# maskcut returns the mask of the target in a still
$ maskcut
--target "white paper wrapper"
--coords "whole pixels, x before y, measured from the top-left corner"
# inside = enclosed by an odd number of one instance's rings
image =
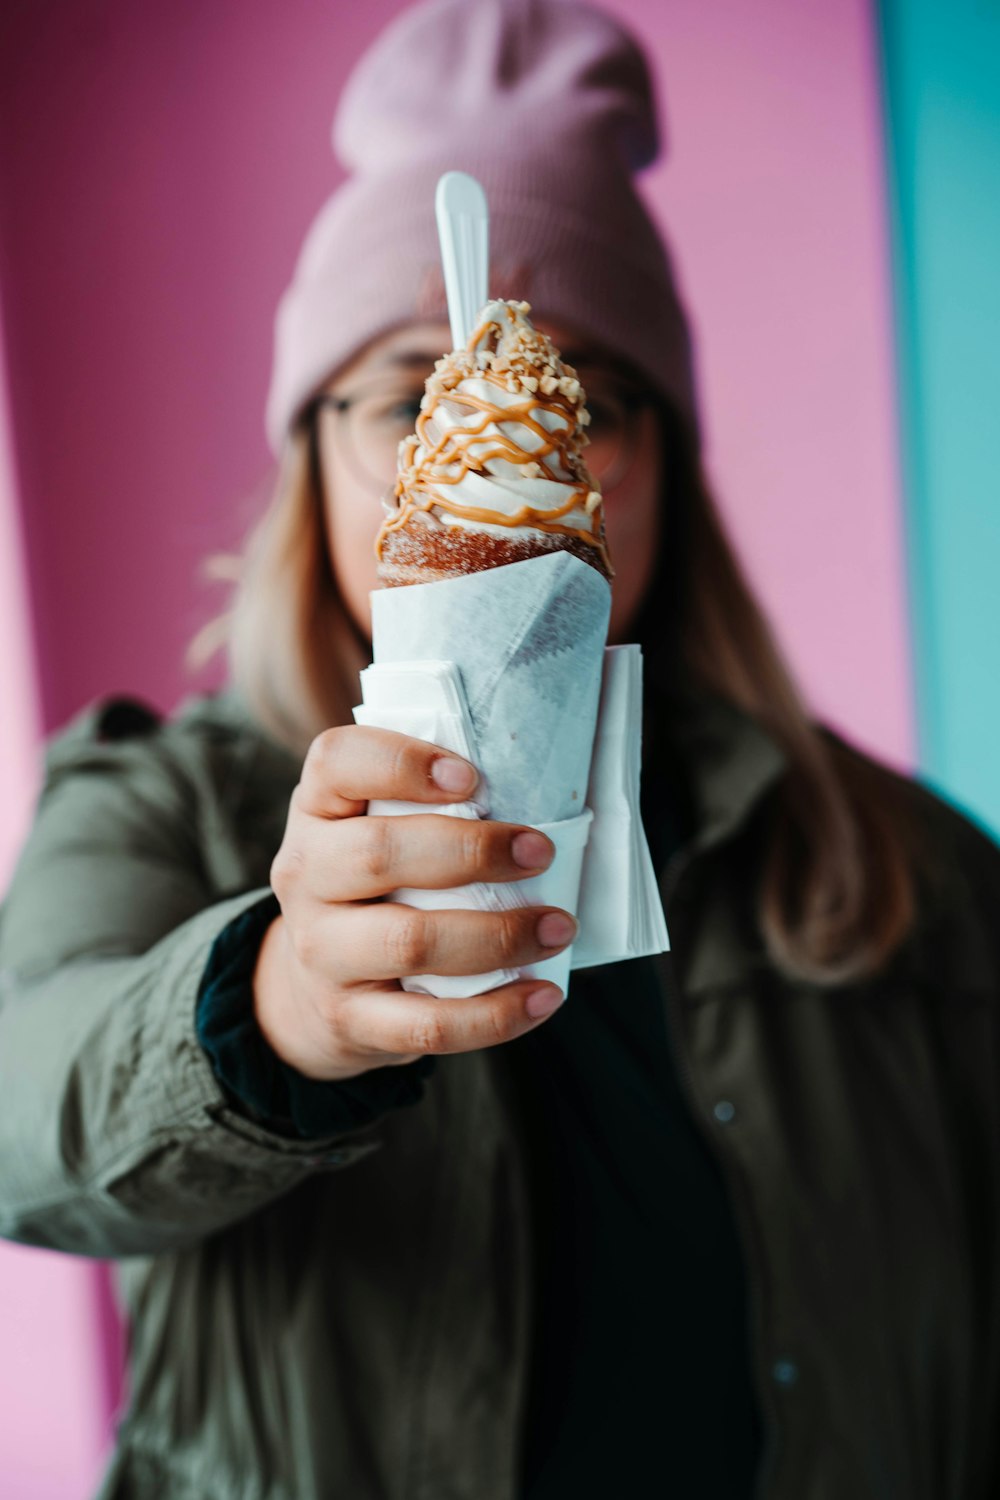
[[[360,675],[365,702],[354,710],[356,722],[415,735],[477,762],[479,758],[458,672],[453,662],[425,662],[373,665]],[[456,908],[497,911],[532,905],[553,905],[576,914],[583,863],[593,815],[588,807],[581,814],[553,823],[535,823],[556,846],[552,864],[538,875],[515,882],[470,884],[446,890],[399,888],[392,899],[424,909]],[[453,997],[480,993],[517,978],[531,977],[550,980],[566,991],[574,945],[551,958],[519,969],[499,969],[486,974],[463,976],[409,976],[404,982],[406,989]],[[372,799],[367,812],[379,815],[395,815],[426,811],[426,804]],[[441,814],[474,819],[485,814],[484,806],[470,801],[440,805]]]
[[[470,759],[484,773],[473,801],[440,805],[442,814],[461,817],[491,816],[541,827],[557,847],[552,865],[539,876],[516,882],[478,883],[444,891],[401,889],[392,898],[427,909],[466,908],[497,911],[525,905],[557,905],[578,915],[581,931],[571,948],[536,965],[469,976],[411,976],[401,981],[406,989],[445,997],[478,994],[519,977],[548,978],[567,991],[570,970],[668,950],[669,938],[639,810],[643,664],[639,646],[617,646],[597,652],[600,691],[595,735],[593,728],[594,690],[586,661],[565,643],[559,619],[570,620],[586,599],[573,589],[562,595],[553,562],[595,572],[567,553],[445,583],[399,588],[374,595],[376,662],[361,675],[364,703],[354,710],[357,721],[421,737]],[[456,661],[419,656],[436,645],[460,657],[480,708],[477,727],[468,702],[466,683]],[[368,812],[385,815],[427,811],[424,804],[372,801]],[[485,627],[465,586],[487,579]],[[562,761],[553,727],[556,723],[575,780],[565,787],[557,773]],[[571,812],[553,821],[537,814],[546,799]],[[545,776],[535,777],[533,756],[540,755],[538,729],[543,730]],[[530,587],[502,575],[531,567]],[[589,759],[586,798],[581,809],[578,782]],[[557,609],[548,626],[536,617],[540,608]],[[502,788],[503,811],[495,807],[497,785]],[[539,589],[537,562],[548,570]],[[455,598],[456,585],[463,586],[464,600]]]
[[[437,891],[397,890],[392,898],[428,908],[465,907],[500,910],[527,904],[555,904],[574,912],[589,813],[583,818],[600,692],[603,655],[610,611],[610,588],[597,571],[570,553],[558,553],[455,579],[377,591],[372,594],[374,668],[361,677],[366,702],[355,713],[356,719],[430,739],[468,757],[481,771],[475,802],[440,810],[541,826],[556,843],[558,854],[549,870],[529,881]],[[551,978],[566,990],[571,949],[542,964],[469,976],[408,976],[401,981],[405,989],[453,996],[480,993],[520,976]],[[370,813],[415,812],[415,805],[371,803]]]
[[[478,796],[494,819],[535,824],[573,817],[584,809],[600,692],[603,656],[610,612],[610,586],[595,569],[566,551],[454,579],[375,591],[371,596],[375,664],[438,660],[454,661],[460,675],[485,784]]]

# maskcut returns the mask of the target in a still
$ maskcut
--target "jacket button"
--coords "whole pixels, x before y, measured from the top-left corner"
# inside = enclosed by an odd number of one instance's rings
[[[799,1373],[797,1365],[793,1361],[786,1359],[779,1359],[772,1365],[772,1377],[778,1385],[789,1386],[794,1385],[798,1379]]]
[[[727,1124],[731,1122],[735,1116],[735,1107],[731,1101],[727,1100],[720,1100],[714,1105],[713,1112],[715,1117],[720,1123]]]

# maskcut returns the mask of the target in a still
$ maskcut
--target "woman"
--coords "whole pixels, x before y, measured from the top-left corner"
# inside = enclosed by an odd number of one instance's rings
[[[234,685],[162,722],[131,699],[96,705],[51,745],[45,790],[0,923],[7,996],[0,1012],[0,1231],[12,1239],[115,1260],[130,1323],[130,1400],[101,1496],[523,1500],[657,1493],[779,1500],[989,1496],[999,1483],[998,1112],[996,1108],[999,852],[966,818],[809,718],[726,540],[701,473],[687,333],[664,252],[631,178],[657,151],[649,80],[641,54],[615,23],[589,8],[508,0],[439,0],[403,13],[357,68],[342,99],[334,139],[354,175],[316,220],[280,314],[268,427],[282,460],[274,502],[252,538],[225,621]],[[435,266],[432,183],[454,165],[483,180],[493,209],[494,295],[521,296],[584,378],[615,566],[613,638],[641,640],[646,662],[643,810],[666,901],[671,954],[574,974],[570,1001],[530,983],[444,1003],[401,992],[399,976],[428,969],[476,972],[554,952],[573,937],[564,913],[533,910],[518,921],[448,911],[420,918],[377,897],[399,885],[513,879],[547,861],[546,841],[524,828],[483,821],[470,832],[433,810],[468,793],[476,769],[421,742],[352,726],[358,668],[368,661],[373,538],[399,435],[411,426],[429,362],[449,345]],[[405,821],[364,817],[371,796],[417,799],[429,812]]]

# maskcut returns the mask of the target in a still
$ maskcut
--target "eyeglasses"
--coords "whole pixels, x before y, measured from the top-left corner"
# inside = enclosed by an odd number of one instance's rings
[[[414,432],[425,382],[416,374],[395,373],[373,377],[345,396],[323,391],[312,402],[312,414],[326,408],[338,419],[343,435],[345,456],[358,480],[383,492],[395,484],[400,443]],[[606,493],[622,482],[634,456],[639,418],[643,409],[654,401],[651,393],[636,381],[609,369],[589,369],[579,365],[574,367],[585,391],[590,423],[586,430],[589,442],[584,449],[585,462]]]

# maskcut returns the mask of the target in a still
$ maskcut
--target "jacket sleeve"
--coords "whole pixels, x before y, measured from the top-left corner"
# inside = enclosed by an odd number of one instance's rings
[[[381,1145],[376,1121],[311,1140],[288,1139],[233,1108],[196,1036],[195,1011],[200,981],[214,943],[227,924],[267,895],[262,887],[216,898],[203,855],[204,802],[170,750],[167,729],[105,745],[80,724],[52,744],[34,823],[0,914],[0,1237],[94,1257],[145,1255],[190,1246],[289,1191],[311,1174],[356,1163]]]
[[[196,1027],[199,1043],[210,1059],[215,1076],[238,1109],[277,1133],[299,1139],[321,1137],[368,1123],[391,1109],[418,1102],[423,1092],[423,1081],[434,1072],[437,1058],[425,1054],[404,1065],[391,1065],[370,1069],[356,1077],[336,1082],[320,1082],[304,1076],[285,1062],[271,1048],[257,1023],[254,1010],[253,975],[261,942],[272,921],[281,911],[277,898],[271,893],[232,920],[215,941],[200,983],[196,1007]]]

